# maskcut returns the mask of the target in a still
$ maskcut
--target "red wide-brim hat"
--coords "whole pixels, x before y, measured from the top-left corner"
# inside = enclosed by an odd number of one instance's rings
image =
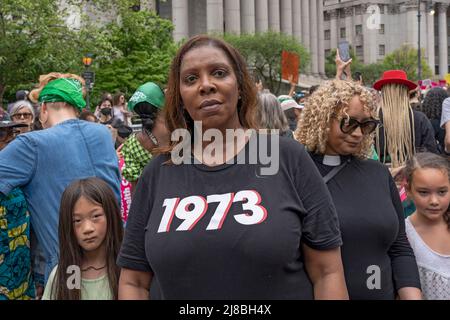
[[[385,72],[384,71],[382,78],[375,83],[373,87],[377,90],[380,91],[383,86],[389,84],[399,84],[407,86],[409,90],[413,90],[417,88],[417,84],[407,79],[407,75],[405,71],[401,70],[390,70]]]

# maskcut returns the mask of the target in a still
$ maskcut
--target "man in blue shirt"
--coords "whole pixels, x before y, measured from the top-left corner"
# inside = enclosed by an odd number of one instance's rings
[[[103,179],[111,186],[120,202],[120,177],[118,167],[118,161],[110,132],[105,126],[80,120],[76,116],[86,105],[82,93],[82,79],[75,75],[68,75],[52,74],[47,77],[42,77],[39,88],[29,94],[41,103],[40,121],[45,130],[32,132],[20,135],[0,153],[0,192],[7,196],[15,187],[21,187],[28,203],[31,217],[31,224],[36,234],[37,240],[42,247],[46,262],[45,277],[45,283],[49,274],[58,261],[58,223],[61,194],[72,181],[95,176]]]

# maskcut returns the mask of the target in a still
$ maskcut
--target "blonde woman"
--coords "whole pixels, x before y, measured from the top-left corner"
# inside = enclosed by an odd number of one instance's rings
[[[412,109],[410,103],[409,96],[409,92],[417,88],[416,84],[408,80],[406,73],[402,70],[389,70],[384,73],[381,79],[374,84],[374,89],[381,91],[382,97],[380,114],[380,118],[383,125],[377,132],[376,146],[378,155],[383,163],[390,163],[392,168],[397,168],[405,165],[406,161],[412,157],[417,152],[427,152],[438,153],[437,144],[431,122],[422,112]]]
[[[398,295],[400,299],[421,299],[420,282],[414,255],[406,237],[402,206],[395,184],[387,168],[378,162],[369,160],[374,133],[378,125],[376,107],[369,91],[356,83],[337,80],[324,83],[310,98],[304,109],[299,128],[295,133],[295,138],[305,145],[325,181],[334,201],[337,211],[343,239],[342,256],[346,281],[350,299],[395,299]]]

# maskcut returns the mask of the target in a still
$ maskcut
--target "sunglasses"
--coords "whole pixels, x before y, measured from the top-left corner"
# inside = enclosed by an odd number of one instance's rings
[[[361,128],[361,132],[365,135],[371,134],[380,124],[380,122],[376,120],[373,119],[362,122],[350,117],[345,117],[341,120],[340,124],[340,128],[341,130],[344,134],[351,134],[359,127]]]
[[[30,113],[18,113],[13,115],[12,114],[12,119],[16,121],[22,119],[22,118],[26,120],[30,120],[31,119],[33,115]]]

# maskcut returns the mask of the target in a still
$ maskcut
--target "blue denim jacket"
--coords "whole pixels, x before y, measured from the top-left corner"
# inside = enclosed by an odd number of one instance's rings
[[[71,119],[45,130],[27,133],[19,136],[0,152],[0,192],[7,196],[15,187],[21,187],[29,206],[32,226],[45,255],[46,266],[45,273],[45,282],[54,266],[58,263],[58,223],[60,202],[63,191],[72,181],[95,176],[104,179],[112,188],[120,202],[120,177],[117,157],[110,132],[105,126],[76,119]]]

